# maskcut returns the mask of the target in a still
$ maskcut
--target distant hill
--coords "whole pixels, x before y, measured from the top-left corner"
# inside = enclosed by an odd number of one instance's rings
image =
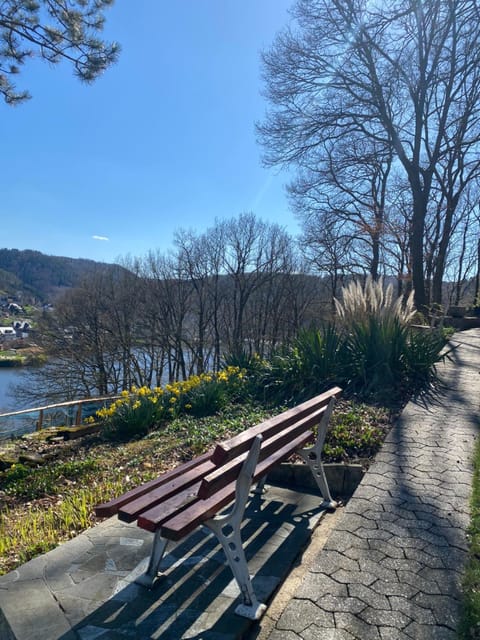
[[[47,255],[33,250],[27,250],[7,249],[3,248],[0,252],[0,295],[16,297],[25,303],[32,302],[51,302],[60,293],[66,289],[77,286],[83,278],[99,268],[108,270],[113,269],[118,270],[120,266],[89,260]]]

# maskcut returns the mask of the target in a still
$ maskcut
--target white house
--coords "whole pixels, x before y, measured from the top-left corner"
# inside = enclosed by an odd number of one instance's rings
[[[12,327],[0,327],[0,340],[2,340],[13,339],[17,337],[16,330]]]

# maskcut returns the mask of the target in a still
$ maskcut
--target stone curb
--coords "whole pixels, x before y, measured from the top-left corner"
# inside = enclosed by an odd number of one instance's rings
[[[359,464],[328,463],[323,465],[326,477],[330,491],[333,497],[347,499],[351,497],[360,483],[365,474],[364,468]],[[298,463],[284,463],[273,469],[269,474],[267,480],[276,483],[292,486],[305,487],[309,489],[316,489],[317,487],[315,480],[309,468],[306,464]]]

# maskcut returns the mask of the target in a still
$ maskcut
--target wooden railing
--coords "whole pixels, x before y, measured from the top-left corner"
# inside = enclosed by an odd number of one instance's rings
[[[95,414],[98,409],[111,403],[121,396],[98,397],[69,401],[0,414],[0,439],[12,436],[19,435],[48,427],[59,426],[73,426],[80,425],[85,418]]]

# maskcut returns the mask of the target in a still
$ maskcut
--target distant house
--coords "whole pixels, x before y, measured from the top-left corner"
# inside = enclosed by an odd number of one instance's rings
[[[13,323],[13,327],[16,333],[17,337],[21,338],[26,337],[27,337],[30,330],[30,325],[27,321],[21,320],[23,321],[16,321]]]
[[[0,327],[0,340],[2,341],[16,338],[17,336],[16,330],[12,327]]]
[[[10,313],[17,314],[24,313],[24,311],[22,307],[16,303],[12,302],[8,305],[8,311],[9,309]]]

